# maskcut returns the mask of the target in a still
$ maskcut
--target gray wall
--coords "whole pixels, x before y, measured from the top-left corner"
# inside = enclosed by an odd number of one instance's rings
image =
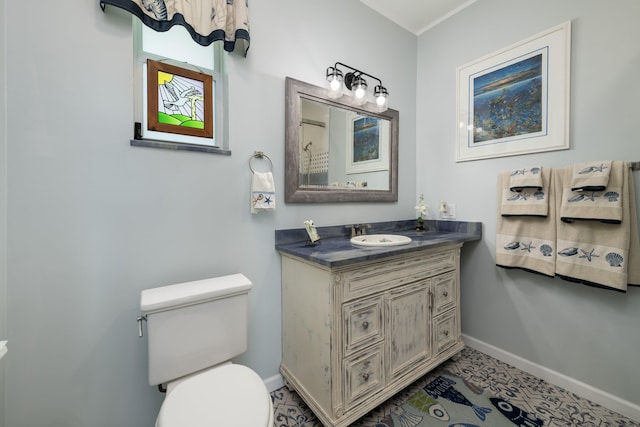
[[[253,367],[264,379],[277,374],[280,357],[280,260],[274,249],[274,229],[301,227],[303,220],[313,218],[318,226],[412,217],[415,200],[415,173],[416,37],[377,15],[356,0],[305,1],[281,0],[251,3],[252,44],[247,58],[229,58],[229,108],[231,157],[130,147],[132,131],[132,40],[130,15],[111,7],[103,14],[96,1],[62,0],[38,3],[38,14],[28,2],[10,1],[5,5],[6,69],[7,89],[0,112],[7,108],[7,201],[0,190],[1,209],[8,208],[8,235],[0,247],[7,248],[7,296],[3,296],[4,281],[0,279],[0,331],[6,302],[9,352],[5,359],[5,425],[9,427],[58,426],[152,426],[162,398],[147,382],[146,341],[137,337],[136,320],[141,289],[239,272],[252,279],[249,351],[237,361]],[[337,61],[346,62],[382,78],[391,93],[390,106],[400,111],[400,188],[398,204],[284,205],[284,80],[286,75],[322,86],[326,67]],[[255,150],[263,150],[273,161],[279,200],[276,212],[252,216],[249,212],[249,159]]]
[[[640,90],[638,71],[640,64],[640,3],[636,0],[542,0],[538,1],[482,0],[418,37],[417,133],[417,186],[433,207],[442,199],[457,203],[458,217],[484,223],[484,241],[465,247],[462,276],[462,327],[465,334],[634,403],[640,405],[640,371],[637,366],[640,336],[640,289],[634,288],[623,294],[518,271],[507,271],[494,267],[496,198],[496,176],[499,171],[535,164],[551,167],[569,165],[577,162],[604,159],[639,160],[637,121]],[[455,68],[568,20],[572,21],[571,108],[571,150],[459,163],[455,163]],[[638,194],[640,173],[635,172],[635,181]]]
[[[493,267],[496,172],[533,162],[552,167],[601,158],[640,159],[634,128],[640,91],[636,78],[640,55],[637,0],[542,0],[538,2],[483,0],[417,38],[352,0],[309,1],[279,0],[251,3],[252,46],[246,59],[230,57],[230,157],[130,147],[132,108],[132,45],[130,16],[111,7],[104,15],[96,2],[61,1],[40,3],[38,14],[31,13],[30,2],[0,2],[6,51],[0,58],[0,88],[8,90],[0,106],[0,129],[7,129],[0,133],[0,164],[8,166],[0,179],[0,262],[7,272],[0,275],[0,329],[10,340],[10,352],[1,363],[4,367],[4,426],[152,426],[162,397],[146,383],[146,343],[136,335],[140,289],[238,272],[253,280],[249,351],[239,359],[266,378],[276,374],[280,358],[280,259],[273,249],[273,229],[299,227],[306,218],[324,225],[413,217],[417,194],[422,191],[433,208],[442,198],[458,204],[458,218],[484,222],[485,240],[465,247],[463,258],[463,331],[469,335],[638,404],[640,378],[633,359],[639,343],[640,290],[632,290],[625,295]],[[282,202],[284,167],[284,76],[322,85],[326,66],[340,60],[380,76],[391,92],[390,106],[400,111],[400,188],[398,204],[286,205]],[[572,150],[462,163],[454,162],[455,67],[569,19],[573,21],[572,90]],[[273,159],[279,202],[276,212],[253,216],[248,212],[249,159],[254,150],[263,150]],[[46,29],[43,33],[27,30],[20,18],[29,15],[31,28]]]
[[[5,92],[6,88],[5,77],[5,52],[4,33],[0,38],[0,99],[3,99],[0,103],[0,341],[4,340],[6,336],[6,230],[6,132],[6,117]],[[5,362],[0,360],[0,414],[4,414],[5,394]],[[0,0],[0,23],[2,23],[2,28],[5,28],[5,0]],[[0,415],[0,427],[4,427],[4,417]]]

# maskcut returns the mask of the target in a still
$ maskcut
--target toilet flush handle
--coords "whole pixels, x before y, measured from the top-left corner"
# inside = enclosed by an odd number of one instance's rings
[[[145,315],[137,317],[138,329],[139,337],[143,337],[143,331],[142,322],[147,320],[147,316]]]

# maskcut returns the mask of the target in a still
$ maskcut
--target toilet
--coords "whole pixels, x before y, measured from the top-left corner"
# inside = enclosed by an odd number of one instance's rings
[[[248,294],[253,284],[242,273],[144,290],[141,294],[140,308],[147,323],[149,385],[166,384],[166,394],[156,421],[156,427],[273,427],[273,407],[270,395],[263,381],[259,375],[247,367],[231,363],[231,359],[245,352],[247,348],[248,310]]]

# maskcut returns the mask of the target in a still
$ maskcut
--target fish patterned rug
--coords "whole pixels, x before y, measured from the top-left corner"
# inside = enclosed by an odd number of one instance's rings
[[[540,425],[544,427],[640,427],[640,420],[633,420],[590,401],[558,386],[554,385],[472,348],[467,347],[455,358],[451,359],[418,380],[355,422],[350,427],[432,427],[445,426],[464,427],[473,426],[494,427],[519,425],[518,414],[526,418],[524,412],[528,412],[530,424],[522,424],[528,427]],[[324,427],[297,394],[283,387],[271,392],[274,405],[274,427]],[[424,390],[439,377],[454,381],[450,386],[471,402],[472,407],[445,399],[443,390],[439,396],[434,390],[437,397],[432,397]],[[484,423],[476,414],[473,405],[479,408],[488,408],[492,411],[486,414]],[[503,413],[512,414],[517,423],[511,423]],[[435,405],[430,399],[434,400],[444,409],[440,415]],[[447,389],[446,382],[441,380],[440,389]],[[495,397],[502,397],[505,401],[490,401]],[[543,423],[538,425],[532,417],[541,419]],[[440,420],[439,417],[449,417],[448,421]],[[428,415],[430,409],[434,416]]]
[[[376,427],[489,427],[542,427],[545,423],[534,415],[520,409],[506,400],[492,396],[483,389],[460,378],[452,375],[439,375],[393,411],[384,419],[379,421]]]

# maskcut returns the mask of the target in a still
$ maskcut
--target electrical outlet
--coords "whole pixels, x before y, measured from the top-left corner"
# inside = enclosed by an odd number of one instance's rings
[[[441,205],[441,217],[444,219],[455,219],[456,217],[456,205],[452,203],[446,202],[442,202]]]

